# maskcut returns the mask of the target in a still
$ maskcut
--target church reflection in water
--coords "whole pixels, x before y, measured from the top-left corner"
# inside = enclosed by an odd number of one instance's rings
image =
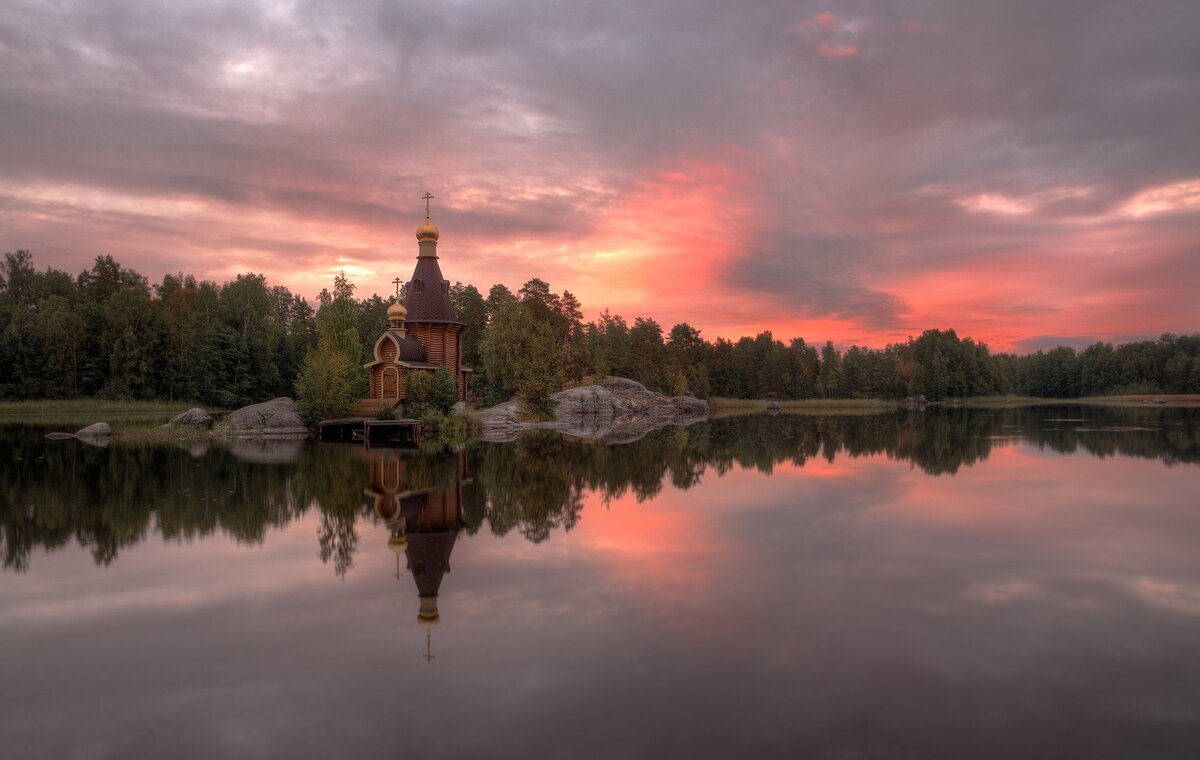
[[[426,633],[426,660],[432,660],[432,632],[439,624],[438,596],[445,574],[450,571],[450,557],[460,532],[464,527],[462,489],[469,482],[466,451],[461,451],[439,461],[445,466],[431,470],[428,461],[410,452],[376,450],[370,452],[370,483],[364,490],[375,513],[389,529],[388,547],[396,556],[396,578],[402,578],[401,559],[414,580],[419,600],[417,623]]]

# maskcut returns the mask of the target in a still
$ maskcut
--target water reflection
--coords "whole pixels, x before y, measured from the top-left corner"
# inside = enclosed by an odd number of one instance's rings
[[[0,528],[12,572],[0,573],[0,730],[20,755],[34,757],[262,757],[392,756],[406,749],[426,757],[973,757],[1195,757],[1200,746],[1200,662],[1194,656],[1200,617],[1195,417],[1171,410],[1112,414],[1079,409],[731,419],[657,433],[615,448],[541,434],[510,444],[384,452],[331,446],[207,448],[49,445],[17,429],[0,434],[10,462],[0,494]],[[379,720],[379,704],[405,704]]]
[[[444,574],[450,571],[450,559],[458,534],[465,526],[462,514],[462,491],[464,483],[468,483],[465,451],[452,452],[435,459],[375,449],[370,452],[370,483],[364,491],[374,513],[389,529],[387,546],[396,556],[396,578],[401,578],[400,561],[402,556],[415,583],[419,600],[417,623],[426,633],[426,661],[432,660],[431,635],[439,623],[438,597]],[[452,477],[446,470],[453,463]]]
[[[778,465],[801,466],[818,456],[831,463],[842,457],[882,456],[909,463],[928,475],[949,475],[981,463],[1008,445],[1025,441],[1046,452],[1158,459],[1168,464],[1200,464],[1200,416],[1198,410],[1042,407],[988,411],[957,409],[861,416],[755,416],[714,420],[689,427],[660,430],[620,447],[578,442],[547,432],[529,434],[512,443],[477,443],[465,451],[436,445],[408,455],[390,454],[392,486],[427,494],[454,494],[457,528],[473,534],[483,528],[500,537],[515,531],[534,544],[547,540],[555,531],[570,531],[581,519],[584,493],[598,492],[605,502],[631,493],[639,502],[656,496],[666,483],[680,489],[692,488],[710,472],[721,476],[736,467],[770,474]],[[318,556],[341,576],[353,567],[360,521],[387,520],[375,501],[364,505],[361,489],[386,485],[377,460],[356,447],[240,442],[224,445],[142,446],[118,444],[102,450],[72,441],[48,443],[37,428],[0,428],[0,457],[11,463],[0,480],[0,555],[7,570],[28,570],[34,549],[56,550],[75,542],[87,548],[98,565],[109,565],[123,549],[158,535],[168,542],[190,542],[220,531],[244,544],[261,544],[266,534],[315,509],[319,513]]]

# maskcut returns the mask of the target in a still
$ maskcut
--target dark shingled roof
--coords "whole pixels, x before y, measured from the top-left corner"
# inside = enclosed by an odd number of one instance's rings
[[[426,351],[423,345],[414,336],[406,334],[402,339],[397,332],[389,330],[389,334],[398,346],[398,360],[408,362],[424,362],[426,359]]]
[[[408,285],[408,293],[405,305],[407,309],[407,322],[458,322],[454,308],[436,256],[419,256],[411,279]]]
[[[407,546],[405,550],[408,568],[412,573],[421,597],[437,596],[445,572],[449,570],[449,560],[458,532],[446,531],[437,533],[409,533],[407,537]]]

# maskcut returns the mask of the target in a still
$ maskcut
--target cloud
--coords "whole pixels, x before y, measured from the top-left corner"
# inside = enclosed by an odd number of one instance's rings
[[[754,298],[756,293],[767,295],[763,310],[782,316],[831,317],[853,320],[872,327],[884,326],[896,321],[906,308],[899,297],[860,285],[859,269],[870,259],[870,252],[862,241],[847,237],[815,235],[789,237],[768,235],[768,240],[779,239],[772,247],[751,251],[726,265],[725,275],[737,290],[749,291],[745,297]]]
[[[0,24],[0,165],[0,249],[33,248],[40,264],[77,271],[105,252],[150,275],[199,265],[219,280],[248,265],[311,297],[339,258],[362,267],[362,291],[380,290],[409,263],[421,192],[433,190],[449,277],[485,286],[540,276],[579,294],[586,306],[693,322],[709,335],[783,325],[813,338],[876,343],[929,327],[972,324],[982,339],[1003,346],[1040,335],[1187,332],[1200,320],[1200,306],[1174,282],[1192,281],[1200,153],[1200,65],[1190,33],[1200,22],[1200,5],[1177,2],[1152,15],[1119,2],[1009,3],[970,7],[945,0],[830,9],[814,2],[738,8],[714,1],[578,6],[560,2],[442,4],[419,8],[398,2],[132,4],[102,1],[57,4],[10,2]],[[628,206],[675,172],[697,178],[674,187],[706,202],[670,205],[671,225],[646,238],[647,221]],[[1096,325],[1063,326],[1047,315],[1073,314],[1082,299]],[[938,293],[911,286],[949,274],[962,293]],[[652,292],[626,281],[658,262]],[[1072,264],[1084,273],[1089,293],[1065,286]],[[1067,279],[1046,287],[1038,272],[1051,270]],[[739,240],[719,240],[724,229],[745,231]]]
[[[1034,206],[1028,200],[997,194],[989,194],[985,193],[973,197],[957,199],[953,202],[968,210],[987,212],[1008,215],[1018,215],[1027,214],[1034,210]]]
[[[1193,179],[1157,187],[1149,188],[1138,193],[1122,206],[1122,213],[1138,218],[1150,215],[1183,211],[1200,211],[1200,179]]]

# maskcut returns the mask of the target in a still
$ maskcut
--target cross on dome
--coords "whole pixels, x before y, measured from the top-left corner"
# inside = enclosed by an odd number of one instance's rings
[[[435,197],[427,191],[422,197],[426,204],[426,214],[425,221],[417,228],[416,233],[417,240],[422,243],[432,243],[436,244],[439,234],[437,227],[432,224],[430,220],[430,200]],[[423,247],[421,255],[435,256],[436,255],[432,246],[426,251]]]

